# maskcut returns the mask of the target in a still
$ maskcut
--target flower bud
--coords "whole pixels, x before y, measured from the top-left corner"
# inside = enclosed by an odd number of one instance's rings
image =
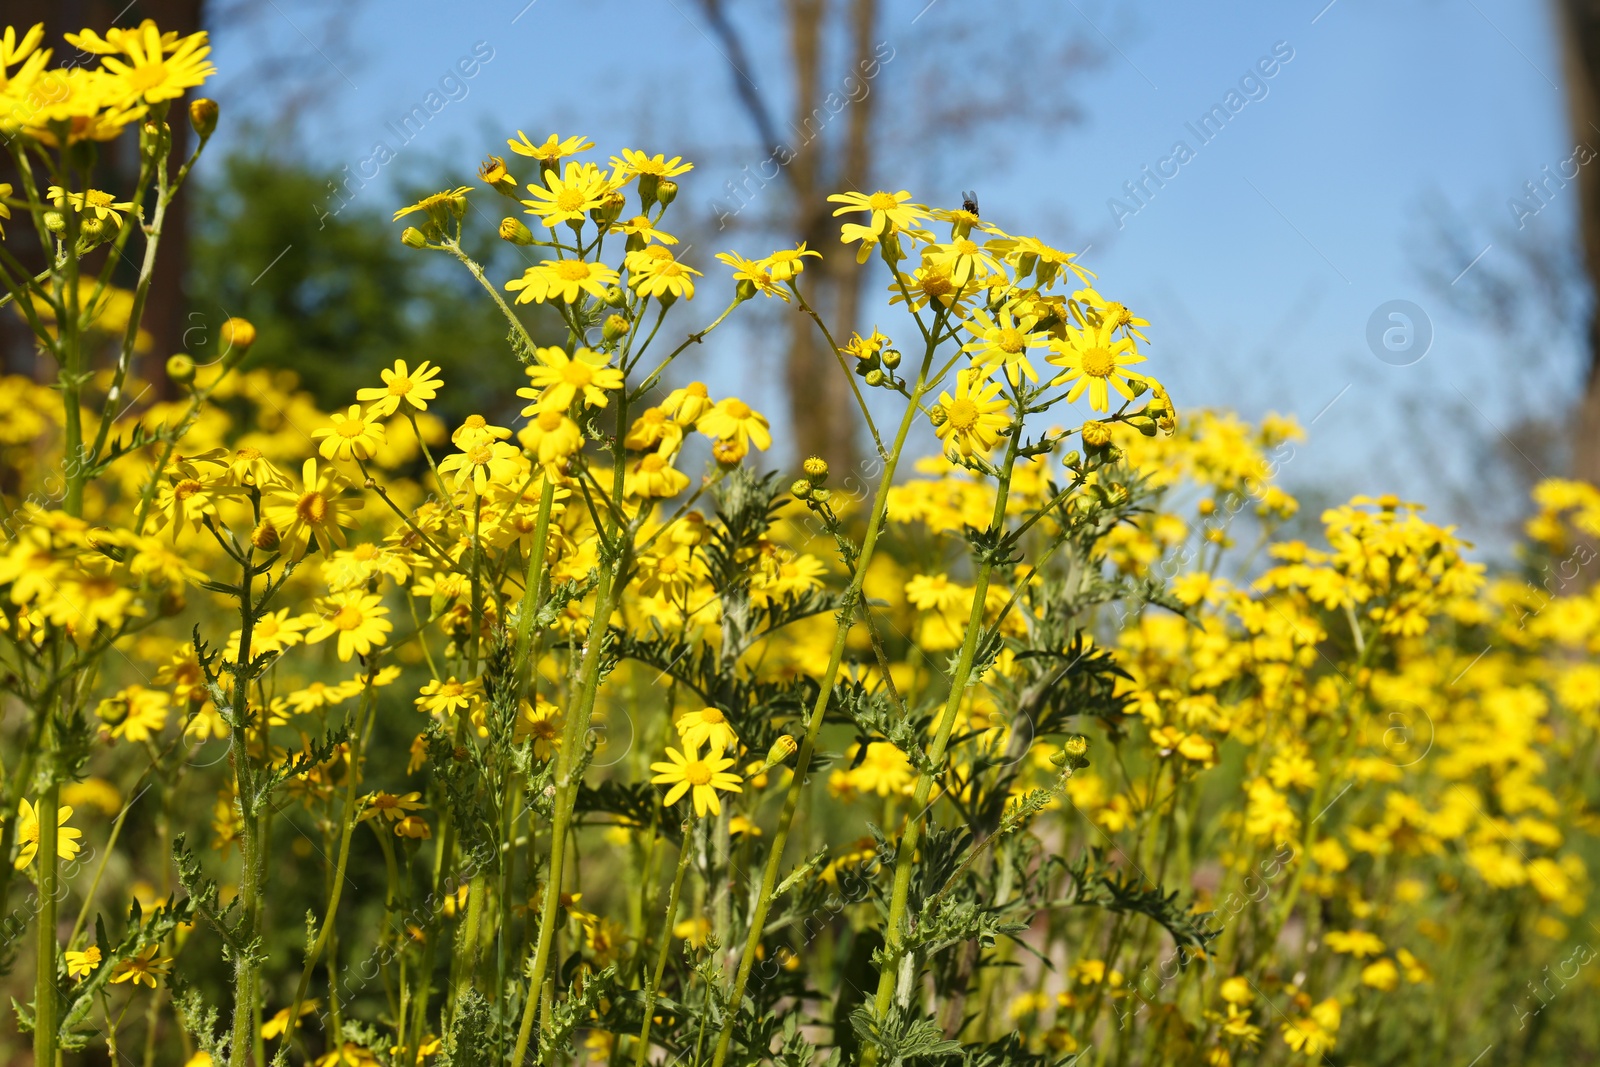
[[[603,198],[600,205],[590,210],[590,216],[598,226],[605,228],[618,219],[627,201],[623,194],[614,191]]]
[[[810,495],[810,499],[818,504],[827,504],[831,499],[831,491],[823,487],[814,487]]]
[[[775,740],[770,748],[761,770],[762,773],[784,762],[797,751],[798,745],[792,736],[786,734],[780,736]]]
[[[1066,738],[1059,753],[1050,760],[1060,769],[1064,778],[1070,778],[1077,771],[1089,765],[1087,757],[1088,739],[1082,735],[1074,734]]]
[[[820,484],[826,480],[829,474],[829,467],[825,460],[820,457],[812,456],[804,461],[803,468],[806,478],[814,484]]]
[[[216,129],[219,113],[219,105],[215,100],[208,98],[197,98],[189,104],[189,114],[192,127],[202,140],[208,139]]]
[[[114,728],[125,721],[130,711],[129,701],[124,698],[118,697],[110,697],[100,701],[95,710],[95,714],[103,723]]]
[[[647,211],[657,200],[659,188],[661,181],[659,175],[653,174],[639,174],[638,179],[638,189],[643,208]]]
[[[613,308],[620,308],[626,305],[626,293],[621,287],[613,285],[607,288],[603,300],[606,305]]]
[[[231,317],[222,324],[220,337],[226,350],[238,349],[242,352],[249,349],[255,342],[257,334],[256,328],[246,319],[238,317]]]
[[[1069,468],[1076,468],[1081,462],[1082,456],[1076,449],[1067,453],[1064,459],[1064,465]]]
[[[813,486],[812,482],[803,478],[794,481],[791,486],[791,494],[797,498],[803,500],[808,498],[811,494],[813,490]]]
[[[905,258],[897,232],[891,232],[882,239],[880,246],[882,257],[891,267]]]
[[[169,357],[166,363],[166,372],[170,380],[176,384],[187,385],[195,379],[196,367],[192,358],[184,353],[178,353]]]
[[[901,354],[897,349],[889,348],[883,351],[880,356],[883,365],[891,369],[898,367],[902,358]]]
[[[885,379],[885,373],[880,369],[873,368],[865,374],[864,379],[867,385],[874,387],[881,385]]]
[[[726,466],[737,465],[748,453],[748,445],[737,438],[717,439],[712,446],[713,458],[720,464]]]
[[[625,336],[630,331],[630,324],[625,318],[617,314],[611,314],[605,320],[602,327],[602,335],[606,342],[614,342]]]
[[[663,206],[669,206],[675,199],[679,188],[676,182],[664,179],[659,181],[656,193],[656,197]]]
[[[420,229],[408,226],[402,231],[401,240],[405,246],[415,249],[421,249],[426,247],[427,239]]]
[[[58,210],[44,210],[43,215],[44,223],[48,231],[59,236],[65,231],[65,219],[63,213]]]
[[[499,226],[499,238],[515,245],[523,246],[531,244],[534,240],[534,236],[529,228],[520,220],[513,217],[504,217]]]
[[[276,528],[270,520],[264,519],[252,530],[250,539],[253,546],[261,551],[272,551],[278,547],[280,540],[280,536]]]
[[[491,156],[480,165],[478,172],[480,179],[500,193],[512,199],[520,199],[520,193],[517,181],[508,173],[503,157]]]
[[[751,299],[757,294],[757,289],[754,282],[748,279],[740,279],[736,284],[736,301],[743,302]]]
[[[79,240],[87,245],[97,245],[109,237],[108,228],[108,221],[91,215],[85,215],[80,221],[80,227]]]
[[[1086,447],[1098,449],[1110,444],[1112,438],[1111,429],[1108,425],[1097,420],[1088,420],[1081,427],[1081,436]]]

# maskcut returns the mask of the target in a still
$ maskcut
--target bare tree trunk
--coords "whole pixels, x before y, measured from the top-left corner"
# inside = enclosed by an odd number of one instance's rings
[[[1600,35],[1600,4],[1593,0],[1559,0],[1560,18],[1563,25],[1564,60],[1567,71],[1569,112],[1575,136],[1580,142],[1591,143],[1600,129]],[[1584,389],[1575,413],[1572,458],[1572,476],[1600,485],[1600,313],[1591,309],[1589,336],[1590,359]],[[1600,297],[1600,167],[1582,167],[1576,179],[1579,199],[1579,221],[1584,257],[1590,282]]]
[[[791,423],[799,456],[820,455],[842,474],[854,470],[859,458],[855,435],[857,418],[848,382],[842,379],[837,359],[809,317],[797,314],[790,317],[790,336],[785,371]],[[813,139],[797,146],[797,155],[787,170],[794,199],[797,237],[824,254],[827,267],[812,274],[807,298],[842,342],[848,338],[859,290],[854,263],[842,263],[842,251],[829,244],[833,231],[827,199],[825,145],[820,128]],[[795,90],[794,133],[803,140],[812,136],[813,110],[822,98],[823,32],[827,14],[826,0],[789,0],[790,44]]]

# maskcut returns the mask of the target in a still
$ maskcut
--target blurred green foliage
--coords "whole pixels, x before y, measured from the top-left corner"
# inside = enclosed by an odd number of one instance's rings
[[[441,415],[452,425],[474,411],[501,422],[521,406],[513,391],[524,383],[506,342],[507,326],[484,301],[478,285],[456,261],[441,253],[409,249],[400,243],[401,223],[390,222],[393,210],[439,188],[404,179],[400,194],[370,185],[343,202],[331,192],[337,174],[257,152],[226,157],[218,175],[199,189],[186,287],[193,326],[185,340],[199,355],[217,326],[228,316],[246,316],[260,333],[249,364],[294,369],[325,411],[353,404],[356,388],[381,384],[377,371],[401,358],[410,366],[429,359],[442,368],[449,387],[440,397]],[[520,273],[519,249],[491,237],[468,250],[496,285]],[[541,309],[518,308],[534,336],[559,341],[560,320]],[[501,214],[511,204],[481,188],[471,210]],[[494,225],[474,227],[493,234]]]

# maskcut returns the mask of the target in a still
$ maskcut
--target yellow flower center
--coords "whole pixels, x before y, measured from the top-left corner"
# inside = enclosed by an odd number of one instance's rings
[[[441,684],[438,689],[436,695],[441,697],[452,698],[460,696],[464,688],[462,683],[452,681]]]
[[[726,722],[725,715],[718,709],[708,707],[702,711],[701,716],[702,722],[713,725],[720,725]]]
[[[966,398],[960,398],[946,406],[946,419],[951,428],[959,433],[964,433],[969,431],[977,425],[979,416],[978,408],[972,401]]]
[[[346,605],[340,608],[330,622],[336,628],[343,631],[350,631],[359,628],[364,621],[364,616],[360,609],[350,605]]]
[[[395,377],[389,381],[388,390],[389,395],[398,396],[403,396],[409,393],[413,389],[414,385],[413,381],[408,377]]]
[[[203,489],[202,483],[193,479],[183,479],[174,488],[174,496],[179,500],[184,500]]]
[[[1021,352],[1025,346],[1024,335],[1015,328],[1004,328],[998,333],[997,346],[1004,352],[1008,354],[1016,354]]]
[[[493,454],[492,449],[487,445],[479,445],[470,450],[467,454],[469,461],[473,464],[479,466],[486,466],[490,461]]]
[[[728,415],[737,420],[749,419],[753,411],[743,400],[731,399],[726,402],[725,410]]]
[[[664,576],[671,576],[677,574],[680,568],[679,561],[671,556],[661,559],[657,567],[658,574]]]
[[[1132,314],[1123,304],[1114,302],[1107,306],[1105,313],[1105,318],[1116,327],[1121,327],[1131,322]]]
[[[657,453],[652,453],[643,457],[639,463],[640,472],[655,473],[661,471],[666,465],[666,459]]]
[[[873,194],[868,199],[868,206],[875,211],[895,210],[900,204],[892,193],[879,191]]]
[[[969,239],[961,239],[952,243],[952,250],[959,256],[969,256],[973,255],[979,251],[978,245]]]
[[[938,298],[949,294],[954,289],[948,276],[942,272],[929,272],[923,276],[919,284],[921,291],[930,298]]]
[[[586,261],[572,259],[558,261],[555,266],[555,270],[559,277],[567,281],[580,281],[588,278],[591,273],[590,265]]]
[[[571,360],[561,370],[562,381],[569,385],[576,387],[586,387],[592,383],[594,376],[594,369],[588,364],[580,360]]]
[[[562,212],[581,212],[587,198],[581,189],[568,187],[563,189],[556,198],[556,205]]]
[[[564,420],[563,414],[558,409],[545,409],[538,414],[537,425],[542,432],[549,433],[559,429]]]
[[[463,429],[483,429],[487,424],[483,416],[476,414],[467,416],[463,424]]]
[[[702,399],[706,399],[709,395],[707,386],[703,382],[695,381],[686,386],[684,391],[688,395]]]
[[[337,432],[339,436],[350,439],[362,436],[365,430],[365,425],[363,421],[356,419],[348,419],[338,425]]]
[[[328,506],[326,498],[319,492],[313,490],[305,493],[300,497],[296,505],[296,514],[300,520],[312,524],[321,524],[327,516]]]
[[[683,771],[684,780],[694,786],[703,786],[709,784],[712,778],[712,772],[706,762],[696,760],[686,764]]]
[[[1109,349],[1102,346],[1096,346],[1085,351],[1082,358],[1082,365],[1084,373],[1090,376],[1100,378],[1108,378],[1116,368],[1115,357]]]
[[[141,94],[163,83],[168,75],[166,64],[162,61],[147,65],[135,67],[124,76],[125,83]]]
[[[236,455],[239,460],[248,461],[258,460],[262,457],[262,453],[258,449],[246,446],[237,450]]]

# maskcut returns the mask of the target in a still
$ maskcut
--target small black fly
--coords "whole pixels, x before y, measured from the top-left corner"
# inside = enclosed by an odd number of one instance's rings
[[[979,215],[979,207],[977,195],[975,191],[962,191],[962,210],[975,216]]]

